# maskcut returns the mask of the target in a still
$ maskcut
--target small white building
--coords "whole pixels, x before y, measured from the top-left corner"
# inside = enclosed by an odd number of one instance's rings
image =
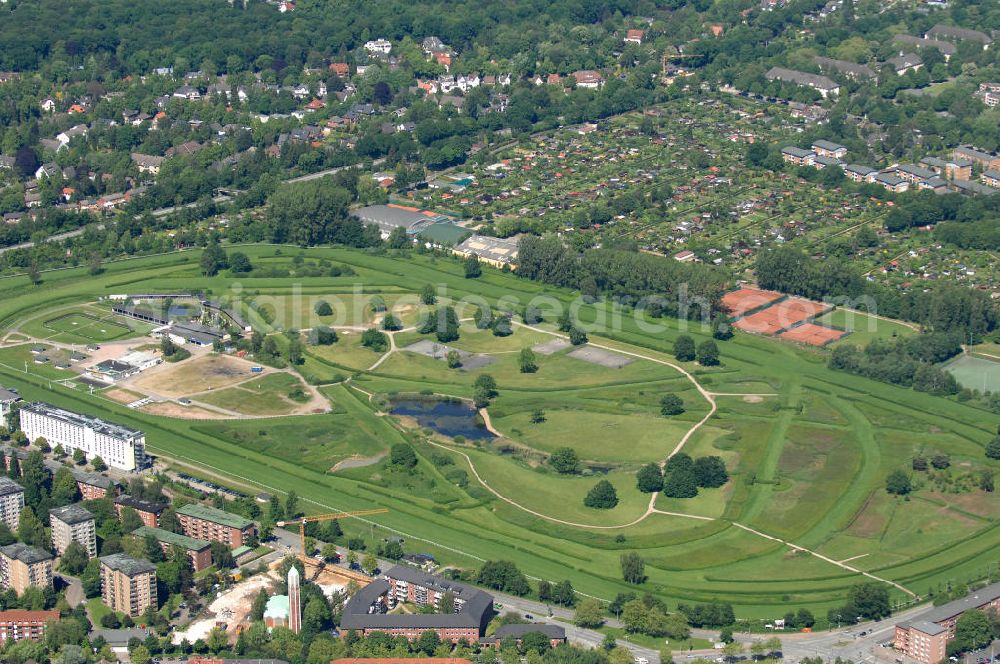
[[[387,55],[391,52],[392,44],[388,40],[380,38],[376,40],[370,40],[365,43],[364,48],[371,53],[378,53]]]

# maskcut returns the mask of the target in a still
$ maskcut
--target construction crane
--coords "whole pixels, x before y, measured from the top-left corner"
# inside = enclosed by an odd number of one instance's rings
[[[385,508],[379,508],[375,509],[350,512],[342,512],[327,514],[301,517],[291,520],[277,522],[276,525],[281,526],[286,526],[298,523],[299,527],[301,552],[300,557],[304,564],[309,562],[306,554],[305,541],[305,527],[307,523],[342,519],[353,517],[361,517],[387,513],[389,510]]]

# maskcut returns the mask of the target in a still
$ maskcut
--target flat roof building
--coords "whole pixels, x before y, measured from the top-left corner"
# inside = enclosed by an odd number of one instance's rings
[[[21,543],[15,543],[0,548],[0,586],[7,589],[12,589],[19,595],[32,586],[43,588],[52,587],[52,555],[43,549]]]
[[[16,531],[19,523],[19,516],[24,507],[24,491],[23,487],[13,480],[4,476],[0,476],[0,520],[8,526],[12,531]]]
[[[123,553],[118,553],[101,557],[102,600],[111,609],[134,617],[143,613],[149,607],[157,608],[156,567],[147,560],[137,560]]]
[[[498,268],[508,265],[513,268],[515,265],[518,253],[518,241],[514,238],[501,238],[479,235],[472,235],[454,248],[454,253],[461,256],[470,256],[474,255],[484,262]]]
[[[83,500],[93,500],[105,497],[109,493],[114,494],[117,488],[117,484],[110,478],[99,473],[85,472],[72,469],[72,473],[76,481]]]
[[[186,550],[191,561],[194,571],[198,572],[211,566],[212,562],[210,542],[190,537],[155,527],[143,526],[135,530],[132,534],[140,538],[152,536],[158,541],[165,554],[173,546],[180,546]]]
[[[124,508],[129,508],[136,511],[145,526],[154,528],[159,526],[159,518],[161,513],[167,508],[167,504],[152,502],[135,498],[126,494],[115,498],[114,502],[117,515],[121,520]]]
[[[243,546],[255,532],[255,527],[253,522],[241,516],[211,507],[198,504],[189,504],[177,509],[177,515],[184,533],[190,537],[212,541],[219,541],[232,548]]]
[[[70,542],[78,542],[87,552],[89,559],[97,556],[95,518],[93,514],[79,505],[73,504],[49,510],[53,547],[59,556],[64,554]]]
[[[442,223],[453,223],[454,219],[445,215],[410,207],[393,204],[367,206],[354,210],[353,214],[366,224],[373,224],[377,226],[384,240],[397,228],[402,228],[411,236],[415,235],[433,224]]]
[[[894,647],[899,652],[923,664],[936,664],[945,660],[947,644],[955,635],[955,627],[961,615],[970,610],[988,611],[1000,609],[1000,583],[995,583],[971,593],[965,597],[930,609],[910,620],[895,625]]]
[[[99,455],[108,466],[126,471],[137,471],[149,465],[144,451],[145,437],[143,432],[86,415],[66,410],[45,403],[37,402],[22,407],[19,412],[21,428],[30,441],[43,436],[52,446],[61,445],[70,452],[80,449],[89,461]]]

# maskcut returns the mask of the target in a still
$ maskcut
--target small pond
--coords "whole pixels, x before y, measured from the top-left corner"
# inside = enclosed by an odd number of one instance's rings
[[[487,430],[479,418],[476,409],[467,402],[411,398],[391,399],[391,413],[414,418],[420,426],[429,428],[442,435],[450,437],[462,436],[469,440],[481,440],[494,438],[493,434]]]

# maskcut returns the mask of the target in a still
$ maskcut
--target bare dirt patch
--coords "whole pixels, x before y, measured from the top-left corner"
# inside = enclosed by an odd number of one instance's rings
[[[607,368],[621,368],[633,362],[633,358],[618,354],[604,349],[591,346],[584,346],[569,353],[568,356],[576,359]]]
[[[103,395],[110,399],[120,403],[128,404],[143,398],[143,395],[118,388],[112,388],[103,392]]]
[[[754,395],[747,395],[742,397],[742,400],[746,403],[760,403],[764,401],[764,399],[762,396]]]
[[[165,363],[147,370],[129,382],[130,385],[153,394],[169,397],[182,397],[201,392],[229,387],[254,377],[261,377],[272,372],[266,368],[261,374],[251,374],[250,368],[253,363],[234,357],[225,355],[205,354],[174,364]]]
[[[146,405],[140,408],[142,412],[181,419],[230,419],[224,414],[194,406],[185,406],[172,402],[155,402]]]

